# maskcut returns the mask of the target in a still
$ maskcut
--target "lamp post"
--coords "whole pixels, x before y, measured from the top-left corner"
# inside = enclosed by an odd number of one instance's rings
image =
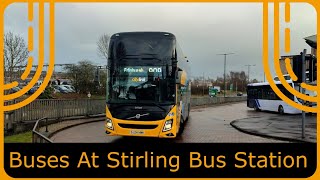
[[[203,92],[203,97],[204,95],[204,88],[205,84],[204,71],[203,74],[203,86],[202,84],[203,90],[202,88]]]
[[[226,56],[228,55],[235,54],[233,53],[225,53],[223,54],[216,54],[219,55],[224,55],[224,96],[225,98],[226,86]]]
[[[257,66],[255,64],[251,65],[249,64],[244,66],[248,66],[248,83],[250,83],[250,78],[249,77],[250,71],[250,67],[253,66]]]

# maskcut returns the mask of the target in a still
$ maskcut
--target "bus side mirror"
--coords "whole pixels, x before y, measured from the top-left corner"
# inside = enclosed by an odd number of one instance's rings
[[[173,63],[177,63],[179,61],[175,58],[171,58],[172,62]]]
[[[176,84],[180,84],[181,83],[181,79],[182,71],[179,70],[176,77]]]

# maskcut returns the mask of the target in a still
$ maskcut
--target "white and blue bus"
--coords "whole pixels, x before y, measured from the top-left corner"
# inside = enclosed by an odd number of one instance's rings
[[[263,83],[258,83],[248,84],[247,87],[247,107],[252,108],[253,108],[257,111],[261,111],[261,110],[277,112],[281,114],[298,114],[302,113],[302,111],[298,109],[291,106],[278,97],[277,95],[272,89],[269,83],[270,82],[261,82]],[[303,101],[292,94],[282,85],[280,81],[275,81],[275,83],[281,92],[294,102],[301,104]],[[292,87],[297,91],[301,92],[301,87],[297,84],[296,84],[291,80],[286,80],[288,84]],[[311,96],[316,96],[316,92],[314,92],[306,90],[306,94],[310,95]],[[317,106],[314,104],[310,104],[310,106]]]

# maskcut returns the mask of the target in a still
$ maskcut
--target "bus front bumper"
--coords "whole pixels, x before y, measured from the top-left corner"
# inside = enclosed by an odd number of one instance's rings
[[[163,131],[164,127],[164,125],[167,120],[147,121],[127,121],[115,119],[112,119],[112,122],[113,128],[111,129],[107,127],[106,122],[105,125],[105,133],[110,136],[128,136],[149,137],[170,138],[175,138],[176,136],[176,128],[174,124],[172,124],[172,126],[171,130],[165,131]]]

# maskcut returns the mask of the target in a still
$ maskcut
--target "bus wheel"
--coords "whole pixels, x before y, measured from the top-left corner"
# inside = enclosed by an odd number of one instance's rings
[[[280,105],[278,109],[279,114],[282,114],[280,115],[284,114],[284,109],[282,105]]]
[[[188,115],[186,119],[187,122],[189,120],[190,110],[190,104],[188,104]]]
[[[254,109],[256,111],[260,111],[260,110],[255,104]]]
[[[179,136],[183,133],[184,129],[184,122],[182,117],[181,116],[180,121],[179,130],[177,136]]]

